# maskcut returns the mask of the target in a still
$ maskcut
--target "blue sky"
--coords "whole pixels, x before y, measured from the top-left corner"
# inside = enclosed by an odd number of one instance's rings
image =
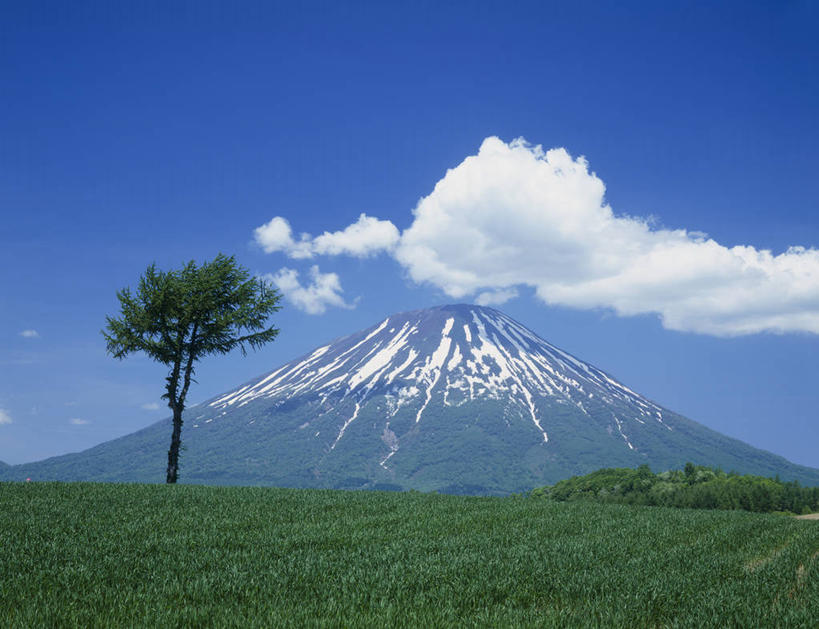
[[[414,3],[242,3],[31,3],[3,4],[0,25],[0,331],[0,460],[13,464],[82,449],[160,420],[164,369],[139,356],[120,363],[106,356],[100,329],[117,308],[116,290],[133,284],[151,261],[167,269],[224,252],[287,288],[285,307],[276,317],[280,339],[255,355],[212,358],[201,363],[191,403],[212,397],[334,338],[373,324],[388,313],[446,303],[509,299],[497,306],[548,340],[605,370],[646,397],[729,435],[819,468],[818,276],[819,206],[815,192],[819,123],[819,51],[816,3],[617,3]],[[292,231],[257,232],[278,216]]]

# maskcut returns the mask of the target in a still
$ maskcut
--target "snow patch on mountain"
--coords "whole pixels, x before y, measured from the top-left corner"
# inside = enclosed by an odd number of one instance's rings
[[[330,448],[330,451],[334,449],[343,436],[348,426],[355,420],[359,413],[360,409],[360,405],[357,401],[355,404],[355,409],[351,417],[345,421],[340,430],[335,440]]]
[[[549,443],[544,403],[571,404],[589,418],[588,404],[619,404],[613,427],[630,449],[636,448],[627,435],[627,420],[643,423],[654,421],[672,430],[663,420],[660,408],[593,366],[550,344],[513,319],[492,308],[460,305],[393,315],[372,328],[320,347],[309,354],[210,402],[212,408],[223,411],[233,405],[242,406],[260,398],[270,398],[284,402],[302,396],[318,398],[318,408],[332,408],[348,396],[354,400],[354,410],[344,421],[329,448],[334,450],[349,426],[375,395],[386,405],[386,418],[392,418],[404,407],[414,407],[415,424],[420,424],[426,410],[436,398],[445,406],[457,406],[479,399],[502,401],[516,407],[540,436],[541,443]],[[397,451],[390,450],[382,465]]]

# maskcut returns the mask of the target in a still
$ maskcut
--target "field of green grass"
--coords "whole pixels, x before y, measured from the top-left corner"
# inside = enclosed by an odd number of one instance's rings
[[[530,498],[483,498],[425,494],[186,486],[33,483],[0,483],[0,627],[232,626],[550,626],[811,627],[819,620],[819,522],[744,512],[701,511],[582,502],[562,503]]]

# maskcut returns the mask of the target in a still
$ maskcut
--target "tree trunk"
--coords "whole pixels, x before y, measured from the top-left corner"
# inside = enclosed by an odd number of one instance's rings
[[[168,454],[168,465],[166,479],[166,484],[173,484],[177,482],[179,465],[179,454],[181,442],[182,414],[185,407],[185,400],[191,381],[195,356],[195,343],[197,339],[198,324],[194,323],[189,344],[182,391],[177,395],[182,362],[185,355],[181,342],[177,356],[171,373],[167,379],[167,392],[166,396],[173,411],[173,428],[171,444]]]
[[[173,409],[173,429],[170,449],[168,452],[168,465],[167,470],[166,483],[171,484],[176,483],[178,475],[179,461],[179,454],[181,442],[182,414],[182,406],[177,404]]]

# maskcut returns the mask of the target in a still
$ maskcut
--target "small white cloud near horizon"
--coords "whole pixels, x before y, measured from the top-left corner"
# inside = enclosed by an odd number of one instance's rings
[[[27,329],[20,332],[19,331],[19,336],[23,337],[24,338],[39,338],[39,334],[36,330],[32,329]]]
[[[321,273],[317,265],[313,265],[309,270],[310,282],[307,286],[300,283],[298,271],[284,267],[274,274],[263,275],[262,279],[277,288],[283,294],[285,298],[298,308],[309,314],[323,314],[329,306],[351,309],[355,304],[348,304],[341,295],[343,291],[338,275],[334,273]]]
[[[91,421],[80,418],[72,418],[69,420],[69,424],[78,426],[90,424],[90,422]]]
[[[265,224],[255,229],[254,238],[266,253],[271,253],[281,251],[291,258],[298,259],[312,258],[316,255],[349,255],[354,257],[365,258],[384,251],[391,251],[397,244],[400,237],[399,231],[391,221],[374,218],[362,213],[356,222],[339,231],[324,233],[314,238],[304,232],[295,240],[288,220],[278,215]]]
[[[159,410],[160,406],[159,403],[155,402],[149,402],[151,403],[146,403],[141,405],[142,410],[153,411]]]
[[[7,425],[13,423],[13,421],[9,413],[4,409],[0,408],[0,425]]]
[[[456,300],[475,295],[478,303],[498,305],[517,295],[519,287],[531,287],[542,303],[584,309],[607,309],[621,316],[657,314],[666,329],[720,336],[798,332],[819,333],[819,249],[793,246],[778,254],[748,245],[726,247],[696,230],[658,228],[654,217],[617,216],[605,200],[605,183],[591,171],[585,157],[573,158],[563,147],[546,151],[519,138],[507,144],[496,137],[487,137],[478,151],[447,172],[412,211],[412,223],[398,237],[370,238],[357,251],[390,253],[404,268],[414,282],[431,284]],[[392,223],[361,215],[356,223],[329,235],[320,247],[308,234],[294,241],[288,223],[280,216],[256,230],[257,240],[265,246],[259,230],[271,229],[266,251],[283,251],[292,257],[347,253],[355,250],[344,238],[371,222],[384,235],[399,233]]]

